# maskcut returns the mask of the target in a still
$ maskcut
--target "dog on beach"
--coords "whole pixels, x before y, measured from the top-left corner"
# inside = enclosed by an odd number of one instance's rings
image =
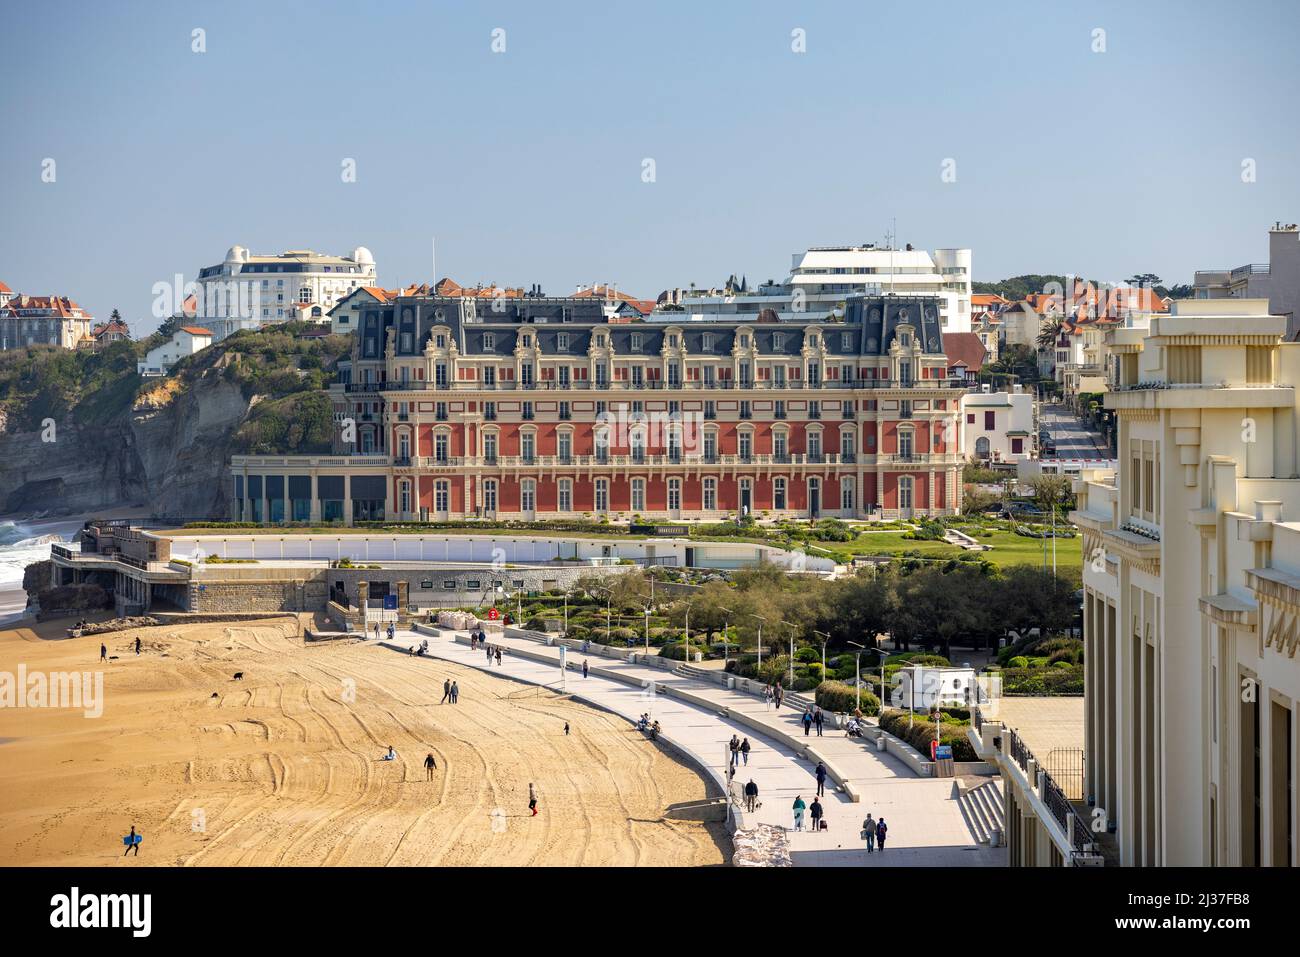
[[[232,680],[239,681],[243,680],[244,674],[241,670],[238,672],[234,673]]]

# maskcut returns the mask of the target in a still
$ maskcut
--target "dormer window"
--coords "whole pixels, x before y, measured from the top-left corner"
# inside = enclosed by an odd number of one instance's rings
[[[595,338],[596,346],[599,348],[605,348],[605,338],[606,338],[604,334],[597,334]]]
[[[702,337],[702,347],[703,351],[712,351],[714,346],[713,334],[705,332]]]
[[[774,333],[772,341],[774,350],[779,350],[783,348],[784,340],[784,333]]]
[[[523,348],[530,348],[532,345],[532,338],[530,334],[526,334],[521,337],[522,343]]]
[[[557,349],[561,351],[566,351],[569,347],[568,335],[565,333],[559,333],[557,336]]]
[[[668,344],[669,348],[678,348],[678,336],[675,334],[670,334],[668,337]]]
[[[640,332],[635,332],[631,334],[630,347],[632,351],[641,351],[642,347],[642,338]]]
[[[490,351],[495,349],[495,334],[490,332],[483,333],[482,341],[484,350]]]

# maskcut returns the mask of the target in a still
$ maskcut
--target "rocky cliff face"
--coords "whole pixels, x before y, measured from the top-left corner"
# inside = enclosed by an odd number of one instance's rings
[[[0,506],[6,513],[61,515],[125,506],[149,506],[157,516],[175,520],[223,518],[229,515],[226,471],[235,433],[252,406],[237,386],[212,376],[197,389],[179,390],[162,385],[105,425],[92,427],[57,423],[53,442],[44,441],[41,432],[0,432]]]

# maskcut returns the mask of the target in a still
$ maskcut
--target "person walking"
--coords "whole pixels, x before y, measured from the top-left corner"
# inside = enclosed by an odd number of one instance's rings
[[[784,696],[783,688],[778,680],[774,690],[774,702],[776,710],[780,709],[782,705]]]
[[[432,753],[428,753],[424,762],[424,765],[426,769],[426,781],[433,781],[433,772],[436,767],[436,762]]]
[[[582,664],[582,671],[584,679],[588,678],[589,668],[588,662],[585,658]]]
[[[809,735],[813,722],[813,717],[810,710],[805,710],[802,719],[805,737]]]
[[[815,832],[820,830],[824,813],[823,807],[818,799],[814,797],[814,801],[810,807],[810,811],[812,822],[812,828]]]
[[[883,817],[878,820],[876,827],[876,840],[879,848],[882,853],[885,847],[886,838],[888,829],[887,825]]]
[[[751,746],[747,737],[742,740],[740,747],[740,751],[745,767],[748,763],[748,758],[751,750]]]
[[[101,643],[100,652],[100,661],[102,662],[107,660],[107,651],[105,643]]]
[[[529,783],[529,807],[532,816],[536,816],[538,812],[537,807],[537,797],[536,790],[533,783]]]
[[[794,818],[794,830],[799,831],[803,831],[803,819],[806,806],[801,796],[796,796],[792,806]]]
[[[764,696],[765,710],[771,710],[773,699],[773,692],[770,684],[764,686]]]
[[[816,767],[815,773],[817,784],[817,796],[823,796],[825,792],[824,787],[827,773],[826,768],[823,762],[819,761]]]
[[[130,833],[125,842],[128,846],[124,853],[124,857],[130,854],[134,851],[135,855],[138,857],[139,846],[142,841],[142,836],[137,834],[134,825],[132,825]]]
[[[730,767],[735,768],[738,763],[740,742],[737,736],[733,734],[728,746],[730,754]]]
[[[140,637],[138,635],[135,640],[135,644],[134,646],[136,655],[140,657],[142,644]]]
[[[451,702],[453,705],[458,703],[459,692],[458,681],[453,680],[450,688]]]
[[[502,649],[499,645],[495,651],[496,666],[501,667],[502,665]]]
[[[867,854],[874,853],[876,838],[876,821],[870,812],[863,822],[863,834],[865,838]]]
[[[746,802],[746,810],[749,812],[755,812],[758,795],[758,787],[751,777],[745,786],[744,791]]]
[[[570,724],[566,721],[564,725],[564,734],[569,737],[570,734]]]
[[[818,737],[823,736],[823,728],[825,717],[820,707],[817,707],[814,714],[814,721],[816,728],[816,733]]]
[[[444,682],[444,693],[440,703],[446,703],[451,697],[451,681],[448,677]]]

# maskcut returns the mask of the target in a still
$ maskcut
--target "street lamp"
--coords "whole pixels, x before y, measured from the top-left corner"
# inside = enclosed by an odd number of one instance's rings
[[[644,634],[646,654],[649,655],[650,648],[649,633],[649,621],[651,612],[653,608],[653,597],[648,598],[643,593],[636,596],[642,601],[645,618],[645,632]]]
[[[762,631],[766,618],[756,614],[751,614],[750,617],[757,619],[759,623],[758,625],[757,644],[758,653],[757,662],[757,667],[761,679],[762,649]]]
[[[822,638],[822,677],[825,681],[826,669],[826,649],[830,634],[813,629],[814,634]]]
[[[729,662],[727,646],[728,646],[729,615],[733,612],[728,608],[719,606],[719,610],[724,611],[724,627],[723,634],[724,656],[724,673]]]
[[[795,633],[797,626],[785,620],[779,622],[790,628],[790,635],[789,678],[791,691],[793,691],[794,679],[795,641]]]
[[[856,647],[861,650],[855,652],[855,679],[856,701],[856,710],[861,711],[860,702],[861,679],[860,663],[861,655],[865,649],[864,645],[850,640],[847,643]]]

